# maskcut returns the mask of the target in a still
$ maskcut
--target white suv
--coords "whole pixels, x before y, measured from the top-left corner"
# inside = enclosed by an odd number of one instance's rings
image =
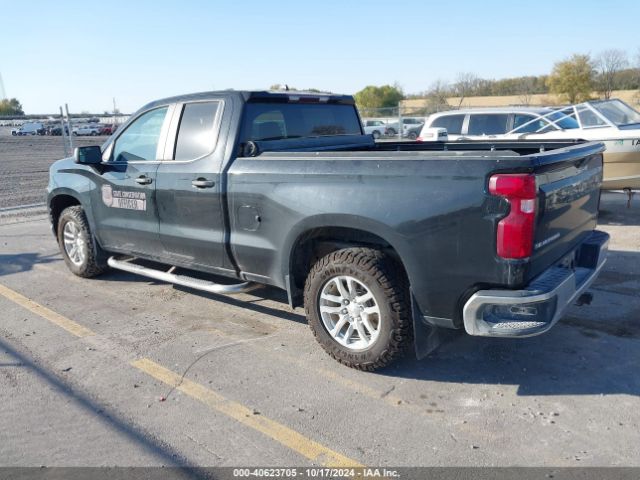
[[[364,120],[363,123],[363,129],[365,134],[370,134],[376,139],[380,138],[385,132],[387,126],[385,122],[381,120]]]
[[[12,129],[11,134],[14,136],[35,135],[40,134],[44,134],[45,128],[43,123],[37,122],[29,122],[24,124],[20,127],[16,129]]]
[[[447,130],[449,140],[515,139],[523,135],[532,134],[541,134],[561,130],[570,130],[578,128],[577,122],[564,114],[548,108],[516,107],[498,107],[494,108],[483,108],[447,111],[433,114],[429,116],[422,130],[433,128],[443,128]],[[422,132],[418,140],[423,138]]]

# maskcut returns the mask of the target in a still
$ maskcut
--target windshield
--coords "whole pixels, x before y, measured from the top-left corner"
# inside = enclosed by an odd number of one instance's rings
[[[635,110],[620,100],[617,99],[600,102],[595,102],[590,104],[606,118],[611,122],[617,126],[622,126],[632,124],[640,123],[640,113]]]
[[[544,116],[546,118],[555,123],[559,128],[564,129],[574,129],[579,128],[579,124],[575,119],[568,116],[564,113],[557,111]]]

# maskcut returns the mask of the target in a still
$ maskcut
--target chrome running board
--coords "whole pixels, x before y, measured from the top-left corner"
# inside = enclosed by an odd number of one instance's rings
[[[133,263],[128,260],[119,260],[111,256],[107,262],[110,267],[162,281],[212,293],[230,295],[248,292],[259,287],[259,285],[251,282],[245,282],[231,285],[219,284],[209,281],[191,277],[184,275],[177,275],[172,272],[176,269],[172,266],[168,272],[163,271],[146,267]]]

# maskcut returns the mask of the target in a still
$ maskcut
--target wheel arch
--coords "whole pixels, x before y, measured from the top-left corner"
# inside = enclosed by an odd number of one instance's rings
[[[48,202],[49,204],[49,214],[52,228],[54,235],[56,235],[59,219],[62,212],[67,208],[71,206],[82,206],[81,200],[71,193],[66,191],[62,191],[51,195]]]
[[[287,274],[286,282],[290,305],[294,307],[302,305],[304,285],[309,271],[318,259],[337,250],[357,246],[374,248],[384,251],[395,261],[404,275],[408,278],[407,272],[397,248],[388,239],[378,233],[372,233],[372,229],[359,226],[348,226],[338,223],[309,226],[298,233],[289,250],[288,264],[285,270]]]

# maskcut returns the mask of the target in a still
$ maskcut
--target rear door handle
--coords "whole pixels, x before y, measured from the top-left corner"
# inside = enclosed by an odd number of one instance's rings
[[[135,179],[136,183],[143,185],[147,185],[152,183],[152,178],[148,177],[144,175],[141,175]]]
[[[211,180],[208,180],[203,178],[199,178],[197,179],[192,181],[192,185],[197,188],[211,188],[215,186],[215,182]]]

